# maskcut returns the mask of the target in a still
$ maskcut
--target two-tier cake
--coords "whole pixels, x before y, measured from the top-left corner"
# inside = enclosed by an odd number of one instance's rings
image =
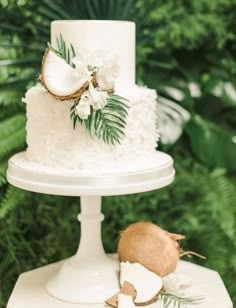
[[[108,172],[133,171],[139,169],[152,167],[153,163],[156,159],[156,150],[158,137],[157,126],[157,91],[135,85],[135,26],[134,22],[106,21],[82,21],[53,21],[51,27],[51,43],[43,59],[41,79],[42,83],[30,88],[24,98],[27,110],[27,159],[51,167],[75,169],[88,173],[93,172],[104,173]],[[77,91],[81,92],[77,97],[72,94]],[[78,121],[74,122],[76,116]]]

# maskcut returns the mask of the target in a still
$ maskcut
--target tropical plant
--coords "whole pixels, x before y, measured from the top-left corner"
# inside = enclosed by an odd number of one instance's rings
[[[173,1],[145,0],[58,0],[54,1],[0,0],[0,7],[0,191],[0,231],[0,279],[6,281],[0,291],[0,307],[4,305],[19,272],[68,256],[75,250],[78,228],[73,222],[77,209],[77,203],[74,198],[52,197],[25,192],[8,185],[5,176],[8,158],[14,153],[25,148],[25,108],[21,100],[25,90],[36,82],[46,44],[50,39],[50,21],[57,19],[126,19],[135,21],[137,28],[137,69],[138,81],[158,90],[161,107],[162,121],[172,130],[162,129],[163,141],[161,148],[168,150],[175,159],[178,177],[175,185],[159,192],[109,198],[105,199],[104,209],[110,223],[104,226],[104,235],[105,247],[111,251],[115,250],[114,238],[118,237],[118,231],[131,222],[152,217],[154,221],[173,231],[180,231],[188,235],[187,246],[208,256],[208,260],[204,264],[218,270],[224,278],[231,293],[236,298],[234,283],[236,276],[235,243],[235,212],[236,196],[235,192],[236,148],[235,136],[236,126],[236,79],[235,40],[236,32],[234,18],[236,4],[234,0],[202,0],[187,2],[183,0]],[[184,133],[181,139],[172,147],[182,133],[182,128]],[[58,207],[50,206],[56,202]],[[110,202],[116,206],[110,207]]]

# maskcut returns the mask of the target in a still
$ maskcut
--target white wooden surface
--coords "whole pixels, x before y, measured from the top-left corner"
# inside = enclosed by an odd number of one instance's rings
[[[98,308],[109,307],[104,304],[74,304],[61,301],[51,296],[47,293],[45,285],[50,276],[57,272],[63,261],[21,274],[18,280],[8,303],[7,308]],[[177,270],[179,272],[185,273],[191,278],[193,286],[193,294],[197,296],[202,296],[205,298],[199,304],[193,307],[200,308],[233,308],[233,305],[222,281],[218,273],[212,270],[184,261],[180,261]],[[153,304],[145,307],[156,308],[162,308],[163,306],[159,301]]]

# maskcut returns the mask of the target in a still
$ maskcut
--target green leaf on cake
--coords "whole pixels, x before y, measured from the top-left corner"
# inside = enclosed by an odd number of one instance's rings
[[[77,102],[72,106],[70,110],[71,114],[71,121],[72,119],[74,130],[78,122],[84,125],[86,130],[90,136],[92,138],[96,137],[104,141],[105,143],[114,145],[120,143],[122,139],[125,135],[126,119],[128,115],[128,109],[127,100],[120,96],[113,94],[109,94],[108,101],[107,105],[103,108],[98,110],[93,110],[91,107],[91,113],[87,120],[81,120],[76,113],[76,107],[79,102]]]
[[[126,118],[128,114],[127,111],[128,107],[125,102],[126,100],[119,96],[110,93],[108,100],[108,104],[102,109],[96,111],[94,118],[94,122],[95,134],[97,138],[102,139],[105,143],[112,144],[120,143],[121,139],[125,136],[124,130],[126,125]]]
[[[49,49],[56,53],[59,56],[64,59],[67,63],[73,67],[74,67],[73,63],[71,61],[75,56],[75,50],[72,44],[70,44],[70,47],[67,47],[66,43],[63,38],[61,34],[57,38],[57,49],[52,46],[50,42],[48,42],[48,45]]]

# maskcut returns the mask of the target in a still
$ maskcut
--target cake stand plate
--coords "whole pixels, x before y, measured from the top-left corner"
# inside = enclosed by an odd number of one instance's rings
[[[102,304],[108,298],[114,294],[119,290],[119,285],[118,276],[119,266],[118,262],[105,254],[101,238],[101,221],[105,218],[101,212],[101,196],[105,196],[129,194],[148,191],[161,188],[170,184],[174,179],[175,172],[173,165],[173,159],[168,155],[158,151],[152,162],[149,162],[149,168],[140,166],[135,172],[125,172],[87,173],[79,171],[58,168],[54,169],[43,166],[38,163],[33,163],[27,160],[26,153],[22,152],[15,155],[9,160],[9,165],[7,173],[7,178],[10,183],[19,188],[35,192],[69,196],[80,196],[81,212],[78,218],[81,223],[81,237],[79,247],[77,253],[66,261],[61,263],[59,270],[48,275],[47,284],[45,280],[45,287],[50,295],[63,301],[79,304]]]
[[[55,299],[46,292],[45,285],[47,280],[59,270],[63,262],[62,261],[21,274],[18,280],[8,303],[7,308],[24,308],[28,307],[33,308],[103,308],[108,306],[104,304],[92,304],[88,305],[82,304],[73,304]],[[225,287],[218,273],[212,270],[184,261],[179,261],[177,271],[186,274],[191,278],[193,287],[192,288],[192,295],[205,298],[195,307],[200,308],[234,308]],[[163,308],[163,304],[159,301],[151,305],[144,307],[153,308]],[[168,306],[169,308],[173,308],[173,306]]]
[[[8,181],[13,185],[22,189],[40,193],[69,196],[75,196],[92,195],[105,196],[129,194],[159,189],[168,185],[174,180],[175,171],[173,165],[173,159],[168,155],[162,152],[157,151],[155,158],[149,165],[152,166],[147,168],[140,166],[138,170],[134,172],[122,172],[114,171],[103,173],[98,173],[92,172],[88,173],[73,169],[51,168],[42,165],[38,163],[30,162],[26,156],[26,152],[22,152],[14,155],[9,161],[7,175]]]

